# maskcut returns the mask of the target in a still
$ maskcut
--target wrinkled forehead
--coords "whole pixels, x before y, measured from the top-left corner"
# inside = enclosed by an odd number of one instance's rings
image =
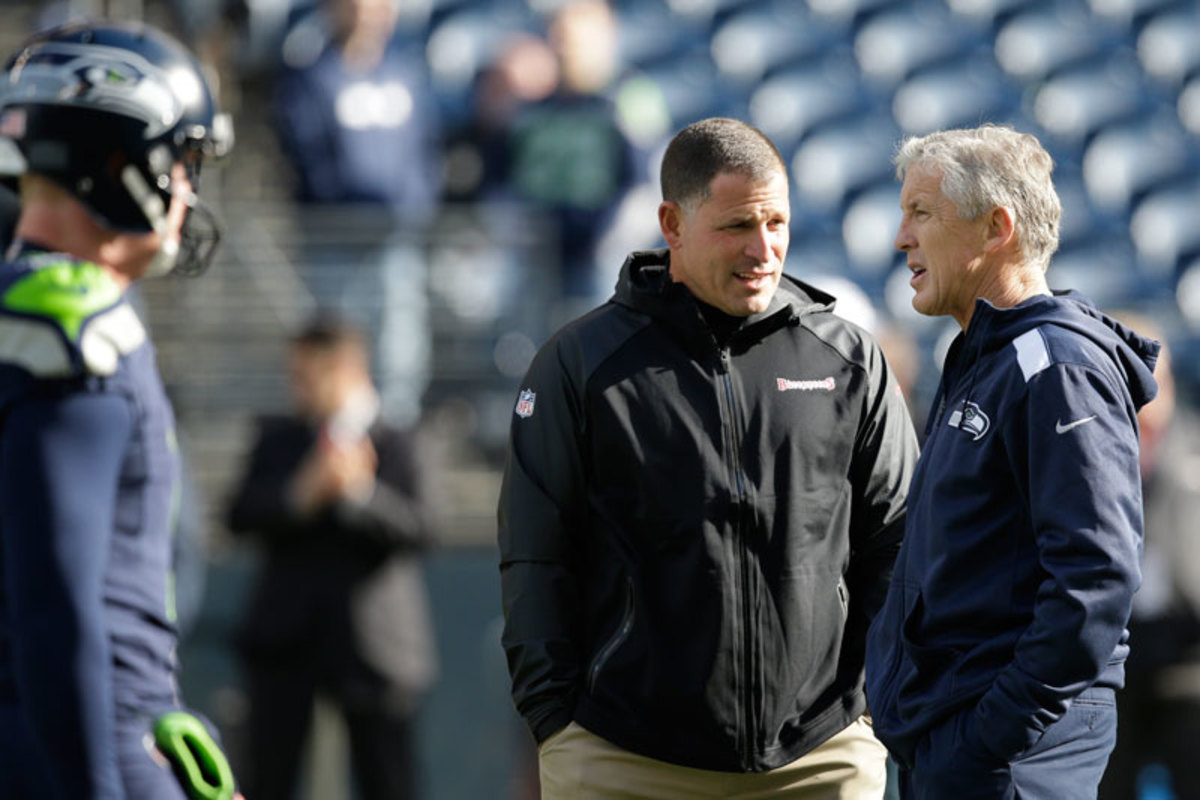
[[[914,202],[946,201],[942,188],[942,181],[943,175],[940,169],[932,165],[918,162],[910,165],[905,172],[900,194],[900,204],[902,208],[909,208]]]

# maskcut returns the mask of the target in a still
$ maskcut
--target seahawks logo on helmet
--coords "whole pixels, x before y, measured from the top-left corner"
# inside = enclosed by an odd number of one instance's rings
[[[147,25],[136,23],[73,23],[40,33],[28,41],[6,65],[0,92],[0,175],[14,176],[33,171],[55,181],[81,201],[97,219],[113,230],[141,233],[164,229],[172,194],[174,165],[183,164],[193,191],[197,189],[202,162],[225,155],[232,146],[232,128],[228,116],[220,113],[198,63],[179,42]],[[193,195],[178,247],[162,253],[155,271],[200,272],[211,258],[219,237],[214,215]]]

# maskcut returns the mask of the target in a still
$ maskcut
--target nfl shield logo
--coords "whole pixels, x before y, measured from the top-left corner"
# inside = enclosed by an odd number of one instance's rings
[[[531,389],[525,389],[520,392],[515,409],[515,413],[520,417],[527,418],[533,414],[534,410],[536,395]]]

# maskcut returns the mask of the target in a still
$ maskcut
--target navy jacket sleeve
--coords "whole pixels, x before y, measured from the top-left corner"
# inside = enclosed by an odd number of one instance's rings
[[[1117,387],[1112,376],[1090,367],[1072,364],[1048,368],[1030,379],[1023,405],[1002,431],[1020,489],[1027,501],[1042,578],[1036,592],[1032,623],[1016,644],[1015,655],[977,706],[975,724],[968,734],[997,757],[1010,758],[1034,743],[1044,730],[1065,712],[1072,698],[1092,684],[1109,663],[1124,659],[1126,627],[1140,576],[1138,564],[1142,529],[1141,494],[1136,414],[1126,392]]]
[[[132,409],[124,398],[114,395],[75,393],[16,405],[6,417],[0,457],[0,505],[4,510],[4,584],[11,613],[12,661],[25,714],[42,752],[47,755],[55,784],[50,797],[123,799],[114,745],[110,646],[103,607],[104,576],[110,553],[118,476],[133,424]]]
[[[859,613],[864,638],[867,624],[881,608],[886,597],[896,558],[903,538],[908,488],[920,453],[910,415],[898,382],[886,363],[879,347],[873,341],[867,349],[868,390],[864,398],[864,408],[856,442],[850,477],[853,493],[851,528],[851,563],[847,579],[854,611]]]
[[[580,516],[584,504],[581,454],[583,426],[579,393],[560,357],[561,340],[555,340],[538,354],[523,385],[533,396],[523,408],[527,415],[514,415],[498,512],[502,600],[505,618],[502,641],[508,660],[514,702],[539,743],[571,721],[581,677],[579,601],[572,522]]]

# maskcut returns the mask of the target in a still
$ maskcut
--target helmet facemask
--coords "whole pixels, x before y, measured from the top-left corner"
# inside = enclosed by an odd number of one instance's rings
[[[66,188],[108,229],[131,233],[157,232],[163,242],[146,275],[197,274],[208,266],[220,236],[215,214],[196,197],[202,160],[223,156],[232,145],[232,127],[227,116],[217,113],[204,78],[193,58],[177,42],[145,26],[118,23],[94,26],[67,26],[34,38],[10,65],[0,92],[0,133],[15,142],[25,160],[23,170],[42,174]],[[182,163],[192,188],[182,196],[187,206],[178,236],[172,235],[169,214],[175,188],[173,170]]]

